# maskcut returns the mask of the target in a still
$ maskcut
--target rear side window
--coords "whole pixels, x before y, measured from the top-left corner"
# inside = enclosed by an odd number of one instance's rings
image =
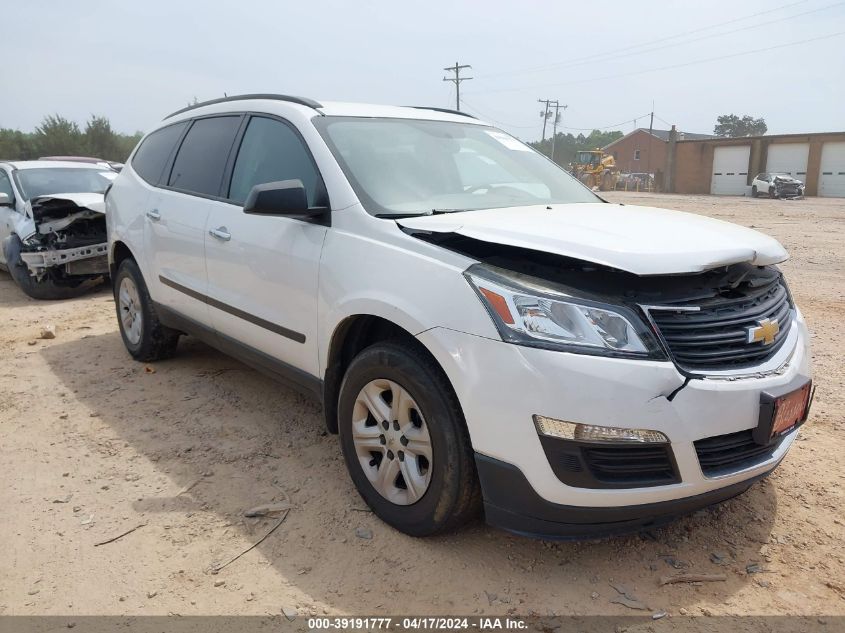
[[[160,129],[148,135],[135,153],[132,159],[132,167],[144,180],[153,185],[159,185],[166,164],[188,122],[183,122]]]
[[[240,115],[199,119],[194,121],[179,149],[172,168],[168,185],[174,188],[204,195],[218,196],[224,170],[232,144],[241,120]]]
[[[243,204],[254,185],[270,182],[297,179],[301,180],[307,192],[309,206],[317,206],[316,199],[318,194],[319,176],[311,157],[297,134],[287,125],[277,120],[261,117],[253,117],[250,121],[242,141],[233,170],[228,196],[234,203]]]

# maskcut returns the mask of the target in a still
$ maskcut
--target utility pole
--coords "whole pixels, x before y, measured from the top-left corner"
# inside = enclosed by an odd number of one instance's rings
[[[549,115],[549,108],[550,100],[546,99],[538,99],[538,102],[545,104],[545,110],[539,114],[543,119],[543,125],[542,138],[541,142],[545,141],[546,126]]]
[[[460,77],[460,70],[471,68],[471,65],[459,65],[457,61],[454,66],[444,68],[445,71],[452,72],[454,73],[454,77],[444,77],[442,81],[449,81],[454,83],[456,88],[456,110],[460,111],[460,82],[472,79],[472,77]]]
[[[557,125],[560,121],[560,116],[558,112],[561,107],[565,110],[568,106],[566,105],[560,106],[558,101],[556,99],[554,102],[555,110],[555,114],[553,124],[552,154],[551,158],[554,163],[555,150],[556,132]]]
[[[542,141],[545,141],[546,123],[551,113],[550,111],[550,107],[554,107],[555,111],[553,123],[553,129],[552,146],[550,154],[550,158],[554,161],[554,151],[556,128],[559,116],[558,115],[559,103],[557,100],[543,99],[538,99],[538,102],[545,104],[545,111],[541,113],[541,117],[543,117],[543,130]]]
[[[651,154],[653,135],[654,107],[654,101],[652,104],[652,110],[650,114],[650,118],[649,135],[647,153],[647,173],[646,186],[650,191],[651,171]]]

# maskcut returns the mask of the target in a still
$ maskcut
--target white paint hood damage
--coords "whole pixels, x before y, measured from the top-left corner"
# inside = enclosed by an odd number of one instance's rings
[[[47,234],[64,229],[78,219],[97,216],[105,213],[104,195],[100,193],[86,193],[65,193],[37,196],[27,202],[26,215],[17,219],[15,226],[16,232],[23,240],[27,240],[37,233]]]
[[[399,225],[408,229],[437,233],[453,233],[478,240],[551,253],[607,266],[639,275],[696,273],[728,265],[745,262],[763,266],[783,262],[788,258],[787,252],[778,241],[752,229],[694,214],[655,208],[603,203],[577,203],[546,206],[517,207],[430,215],[396,220]]]
[[[64,201],[69,202],[79,207],[88,209],[102,213],[106,212],[105,211],[104,197],[102,193],[90,193],[85,192],[81,193],[63,193],[39,196],[32,199],[32,204],[35,205],[51,200]]]

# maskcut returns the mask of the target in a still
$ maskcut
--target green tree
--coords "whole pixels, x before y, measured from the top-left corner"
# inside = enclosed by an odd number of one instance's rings
[[[757,118],[747,115],[740,117],[733,114],[717,116],[717,123],[714,129],[714,135],[722,137],[735,137],[758,136],[765,134],[767,130],[767,126],[763,117]]]
[[[120,146],[119,137],[112,129],[109,120],[105,117],[92,115],[90,120],[87,122],[84,134],[85,140],[86,154],[95,157],[102,158],[108,160],[121,160],[124,155]]]
[[[25,160],[37,158],[37,154],[32,137],[33,135],[22,132],[18,130],[8,129],[0,129],[0,159],[7,160]]]
[[[77,124],[56,114],[46,116],[39,127],[35,129],[34,140],[35,147],[39,156],[66,155],[72,155],[79,154],[84,148],[84,137]]]
[[[125,162],[144,134],[139,131],[131,135],[121,134],[118,135],[118,145],[119,149],[118,156],[119,156],[116,160],[119,162]]]
[[[88,156],[121,162],[126,160],[143,135],[139,132],[130,135],[114,132],[107,117],[93,115],[87,123],[83,132],[76,123],[68,120],[56,114],[44,118],[41,125],[33,132],[29,133],[18,130],[0,128],[0,160],[29,160],[44,156],[70,155],[75,156]]]

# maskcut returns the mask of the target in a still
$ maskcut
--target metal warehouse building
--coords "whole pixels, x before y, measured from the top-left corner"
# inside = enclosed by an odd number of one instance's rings
[[[668,140],[663,180],[664,191],[673,193],[739,195],[749,195],[751,181],[756,174],[765,172],[785,173],[805,182],[805,193],[810,196],[845,197],[845,132],[779,135],[736,138],[714,138],[702,140],[682,140],[673,127]]]

